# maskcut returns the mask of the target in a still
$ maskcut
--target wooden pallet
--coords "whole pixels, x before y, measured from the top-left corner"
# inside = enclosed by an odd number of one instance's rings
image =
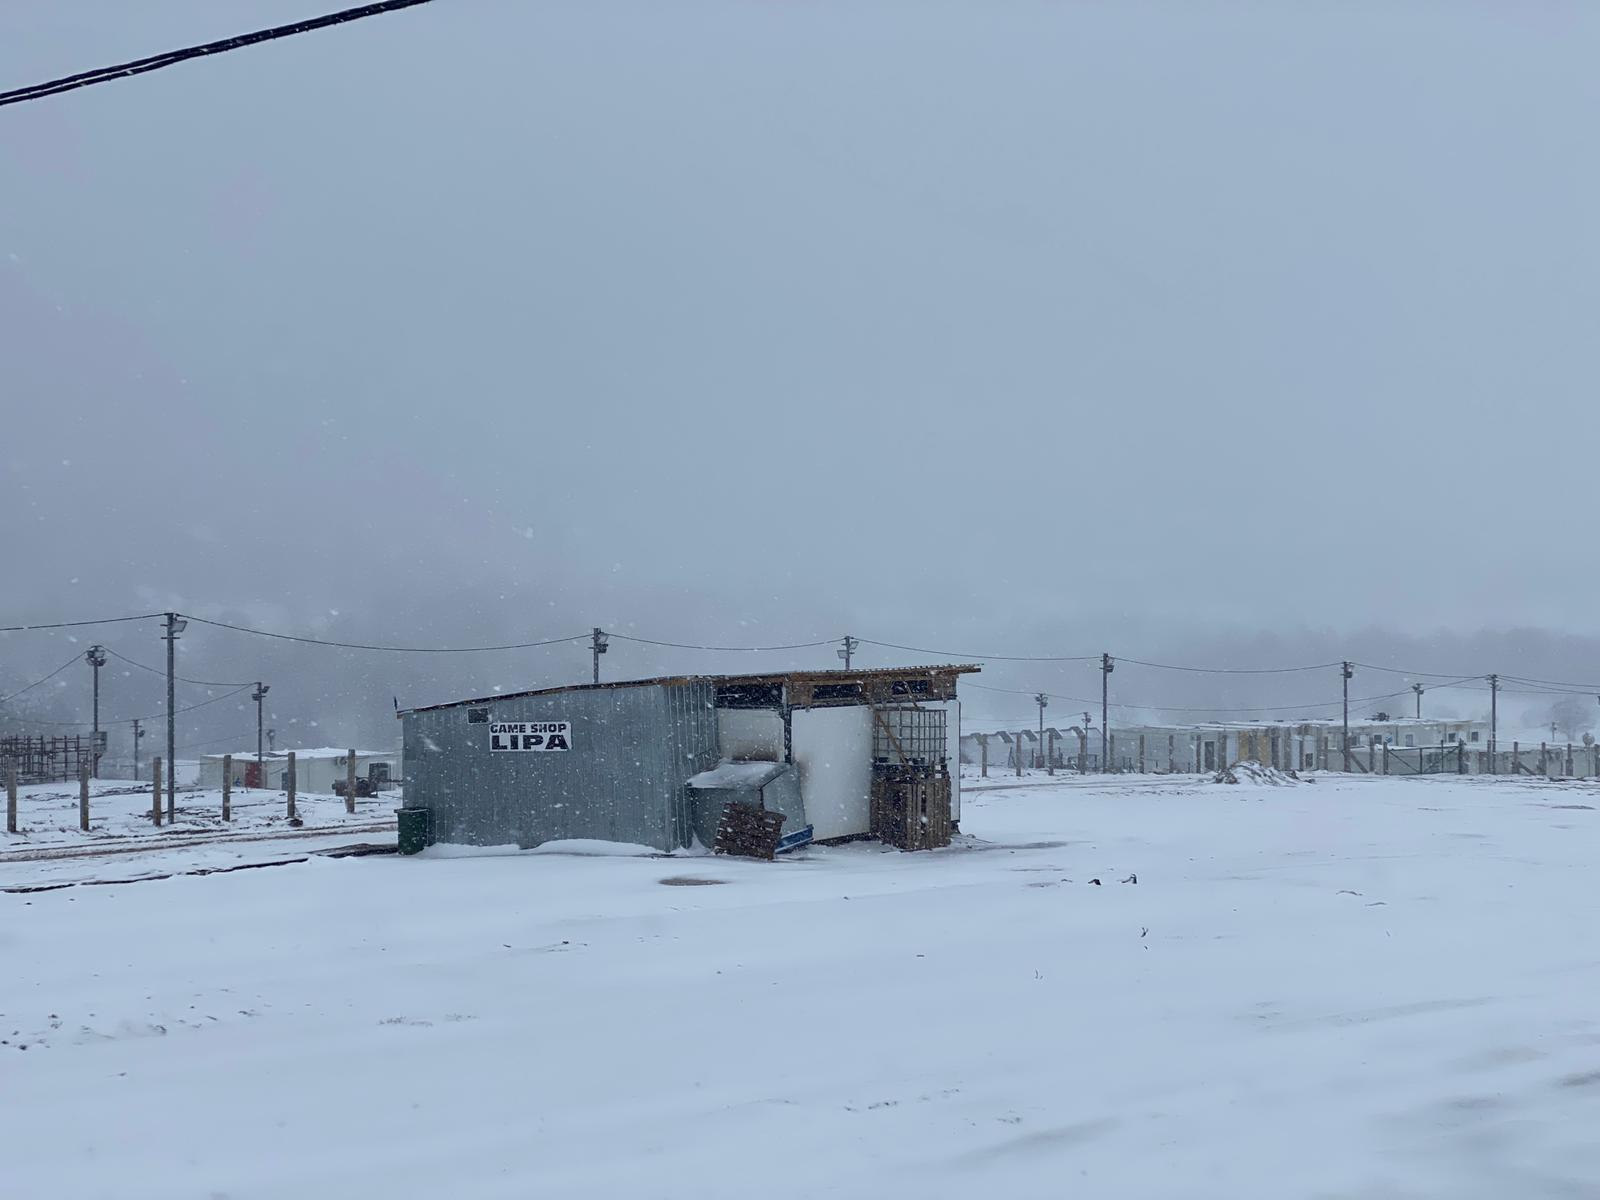
[[[951,782],[947,769],[914,765],[880,766],[874,770],[870,804],[870,827],[872,835],[886,844],[910,851],[943,847],[951,844]]]
[[[714,853],[762,859],[773,861],[781,834],[781,829],[786,819],[785,814],[738,802],[729,802],[724,807],[719,820],[714,846]]]

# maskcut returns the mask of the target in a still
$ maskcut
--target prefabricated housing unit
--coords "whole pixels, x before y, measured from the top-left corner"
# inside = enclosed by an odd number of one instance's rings
[[[785,836],[802,816],[816,841],[870,836],[875,809],[911,793],[888,785],[891,764],[949,777],[949,827],[959,827],[957,679],[973,666],[939,666],[848,671],[837,670],[730,676],[687,676],[558,687],[403,710],[406,810],[425,810],[428,842],[530,847],[554,840],[591,839],[647,845],[663,851],[689,846],[716,825],[710,806],[726,800],[721,789],[688,784],[723,762],[760,762],[791,765],[804,814],[789,814]],[[943,791],[932,792],[942,811]]]
[[[347,777],[349,750],[336,748],[295,749],[296,790],[300,793],[333,794],[336,782],[341,784]],[[259,767],[254,749],[232,753],[230,783],[233,787],[284,790],[287,785],[288,751],[278,750],[263,754]],[[390,780],[397,788],[402,774],[400,751],[356,750],[357,777],[368,778],[374,774],[381,780]],[[204,755],[200,761],[199,784],[207,788],[222,787],[225,754]]]

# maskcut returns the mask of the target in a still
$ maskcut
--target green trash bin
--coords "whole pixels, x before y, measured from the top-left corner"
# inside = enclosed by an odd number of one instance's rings
[[[431,817],[431,810],[424,808],[403,808],[395,810],[398,823],[398,849],[400,854],[417,854],[432,842]]]

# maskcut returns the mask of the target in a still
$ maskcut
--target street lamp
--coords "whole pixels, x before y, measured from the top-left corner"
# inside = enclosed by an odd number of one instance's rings
[[[258,681],[251,695],[252,700],[256,702],[258,710],[257,786],[266,786],[265,782],[263,762],[263,701],[271,687]]]
[[[842,660],[847,671],[851,669],[854,650],[859,648],[860,640],[847,634],[842,640],[842,646],[836,652],[836,656]]]
[[[99,671],[107,663],[107,655],[104,647],[96,643],[85,654],[85,661],[91,666],[93,676],[92,737],[91,750],[94,776],[98,779],[98,770],[101,753],[100,744],[99,701]]]
[[[1053,775],[1053,763],[1050,757],[1049,748],[1045,745],[1044,734],[1044,720],[1045,710],[1048,704],[1048,695],[1041,692],[1034,697],[1039,709],[1039,744],[1041,752],[1044,756],[1045,765],[1048,773]]]

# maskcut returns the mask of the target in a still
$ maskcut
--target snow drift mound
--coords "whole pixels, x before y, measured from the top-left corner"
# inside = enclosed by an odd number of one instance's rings
[[[1217,772],[1213,779],[1214,783],[1238,784],[1243,783],[1276,786],[1292,786],[1302,782],[1293,771],[1285,772],[1252,760],[1244,760]]]

